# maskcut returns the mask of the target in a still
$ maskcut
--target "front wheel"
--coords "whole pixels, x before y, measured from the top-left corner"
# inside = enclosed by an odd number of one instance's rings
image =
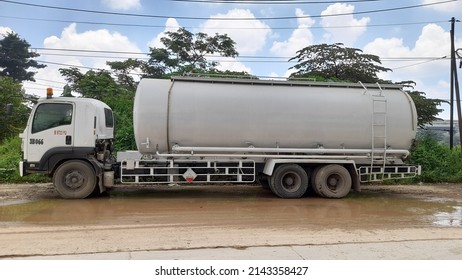
[[[270,178],[269,184],[271,189],[273,193],[282,198],[299,198],[303,196],[307,190],[308,186],[308,176],[305,170],[300,166],[296,164],[285,164],[277,167],[273,174]]]
[[[314,183],[313,188],[317,194],[323,197],[330,198],[341,198],[345,196],[350,192],[352,184],[351,176],[348,170],[344,167],[340,165],[334,164],[324,166],[320,167],[314,174]]]
[[[94,190],[96,186],[97,181],[95,172],[92,166],[88,163],[83,161],[77,160],[72,160],[66,162],[59,166],[53,176],[53,182],[55,186],[58,193],[64,198],[70,198],[79,199],[88,197]]]

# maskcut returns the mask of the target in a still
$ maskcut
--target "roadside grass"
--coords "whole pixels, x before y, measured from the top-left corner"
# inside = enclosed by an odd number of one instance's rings
[[[427,183],[458,183],[462,182],[462,161],[461,146],[455,146],[452,150],[447,146],[438,142],[435,138],[429,136],[417,141],[415,147],[411,150],[411,154],[407,163],[412,164],[421,165],[422,169],[422,175],[412,180],[414,183],[418,182]]]
[[[0,144],[0,183],[14,183],[29,182],[33,183],[46,182],[51,182],[50,178],[45,175],[39,174],[33,174],[23,177],[20,176],[19,171],[19,163],[21,159],[21,140],[18,136],[6,139]]]

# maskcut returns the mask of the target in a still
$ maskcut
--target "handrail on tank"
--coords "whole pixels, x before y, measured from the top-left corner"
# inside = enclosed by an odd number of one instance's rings
[[[351,154],[370,154],[374,151],[374,154],[398,154],[408,156],[410,151],[406,150],[380,149],[337,149],[315,148],[267,148],[245,147],[183,147],[175,144],[172,148],[172,152],[189,152],[194,153],[198,152],[215,153],[240,153],[295,153],[318,154],[338,154],[342,155]]]
[[[173,82],[178,81],[188,82],[209,83],[236,84],[261,85],[274,86],[284,85],[293,86],[318,87],[341,88],[363,88],[367,91],[367,87],[373,88],[377,88],[377,84],[370,83],[366,84],[361,83],[337,82],[327,82],[305,81],[290,79],[286,80],[274,79],[269,79],[249,78],[245,79],[241,78],[229,78],[205,77],[183,76],[174,76],[169,79]],[[387,89],[400,89],[404,86],[395,84],[382,84],[380,88]]]
[[[171,153],[161,153],[158,151],[156,151],[156,156],[166,158],[182,158],[180,157],[188,158],[192,157],[199,158],[209,157],[220,158],[227,158],[231,157],[236,158],[261,158],[284,159],[314,159],[319,160],[320,156],[318,155],[278,155],[274,154],[270,155],[266,154],[233,154],[229,153],[215,154],[199,154],[192,152],[187,154]],[[370,159],[370,156],[366,155],[323,155],[321,159],[330,160],[341,160],[364,159]]]

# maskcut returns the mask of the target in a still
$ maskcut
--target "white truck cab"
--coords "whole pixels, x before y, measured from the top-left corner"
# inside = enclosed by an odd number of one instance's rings
[[[53,98],[51,94],[47,94],[47,98],[40,99],[32,111],[24,132],[20,135],[22,142],[23,159],[20,163],[20,175],[31,173],[44,173],[52,176],[58,191],[63,197],[71,198],[77,196],[90,195],[98,183],[102,192],[104,188],[102,182],[104,167],[104,163],[111,153],[114,134],[114,120],[113,113],[109,106],[99,100],[84,98],[69,98],[63,97]]]

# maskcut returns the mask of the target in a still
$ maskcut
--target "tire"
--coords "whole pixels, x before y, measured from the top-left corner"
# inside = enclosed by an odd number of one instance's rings
[[[53,183],[57,191],[63,198],[67,198],[80,199],[85,198],[92,194],[95,189],[97,180],[95,172],[92,166],[88,163],[83,161],[77,160],[72,160],[64,163],[59,166],[53,176]]]
[[[315,179],[319,170],[324,166],[319,166],[315,168],[311,174],[310,182],[310,186],[315,195],[321,196],[321,195],[315,186],[316,184]]]
[[[273,174],[270,178],[269,182],[270,188],[274,194],[282,198],[299,198],[303,196],[307,190],[308,186],[308,176],[305,170],[300,166],[296,164],[285,164],[277,167]]]
[[[315,175],[313,188],[317,194],[323,197],[330,198],[341,198],[346,196],[350,192],[352,184],[351,176],[348,170],[344,167],[340,165],[335,164],[331,164],[322,167],[318,170]]]

